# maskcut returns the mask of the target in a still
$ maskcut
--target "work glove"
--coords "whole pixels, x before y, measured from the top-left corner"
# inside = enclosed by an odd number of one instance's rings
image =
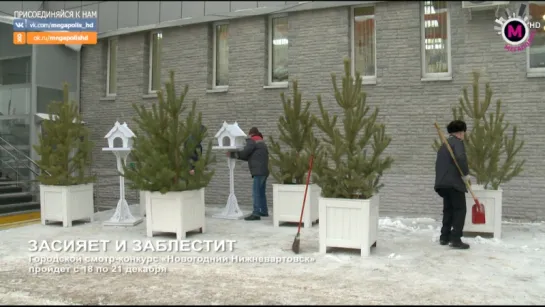
[[[467,176],[462,176],[463,181],[471,186],[470,177],[469,175],[465,175]]]

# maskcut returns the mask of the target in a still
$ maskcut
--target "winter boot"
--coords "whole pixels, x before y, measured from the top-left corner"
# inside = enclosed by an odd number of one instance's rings
[[[252,221],[261,220],[261,217],[257,215],[252,214],[248,216],[243,219],[247,221]]]
[[[469,249],[470,247],[470,245],[461,241],[462,240],[458,240],[454,241],[451,241],[450,243],[450,247],[456,249]]]

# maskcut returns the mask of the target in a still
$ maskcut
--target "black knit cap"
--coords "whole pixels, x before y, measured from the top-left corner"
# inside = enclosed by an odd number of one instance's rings
[[[261,137],[263,137],[263,136],[260,132],[257,127],[252,127],[249,131],[249,135],[257,135]]]
[[[449,134],[453,133],[462,132],[466,132],[467,130],[467,126],[465,122],[461,120],[455,120],[451,122],[450,122],[447,127],[447,130]]]

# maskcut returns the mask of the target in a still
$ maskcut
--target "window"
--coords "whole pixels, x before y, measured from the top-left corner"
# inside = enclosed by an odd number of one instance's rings
[[[117,83],[117,59],[118,41],[116,37],[112,39],[108,40],[107,61],[107,83],[106,96],[112,96],[116,95]]]
[[[424,1],[422,8],[423,9],[422,16],[422,63],[423,77],[451,77],[451,66],[450,25],[448,7],[448,1]]]
[[[162,43],[162,32],[152,32],[150,40],[150,47],[149,70],[149,92],[153,93],[160,89],[161,85],[161,65]]]
[[[288,20],[288,16],[271,16],[269,19],[269,43],[268,41],[269,49],[268,51],[269,55],[268,81],[269,85],[280,84],[287,84],[288,80]]]
[[[17,57],[0,60],[0,86],[3,85],[30,84],[31,82],[31,56],[23,56],[21,57]]]
[[[541,28],[537,30],[529,49],[528,54],[528,71],[534,71],[545,72],[545,3],[541,2],[536,2],[534,3],[529,3],[529,13],[532,18],[532,22],[541,22]]]
[[[356,72],[361,75],[363,80],[376,80],[376,49],[375,28],[374,7],[354,7],[352,11],[353,28],[352,29],[352,70],[354,77]]]
[[[228,24],[223,23],[221,24],[215,24],[213,30],[213,88],[225,88],[229,86],[228,79],[228,60],[229,56],[228,33]]]

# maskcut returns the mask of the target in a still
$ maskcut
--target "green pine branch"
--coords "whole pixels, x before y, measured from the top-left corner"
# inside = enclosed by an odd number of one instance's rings
[[[199,158],[196,163],[191,160],[196,148],[207,136],[207,129],[201,129],[202,119],[202,113],[196,110],[196,101],[192,101],[189,111],[185,101],[188,91],[187,84],[179,97],[176,91],[173,71],[171,72],[169,81],[165,84],[164,90],[158,91],[158,103],[154,103],[150,109],[134,104],[137,115],[134,119],[138,127],[136,131],[131,154],[132,166],[124,166],[124,175],[130,182],[131,189],[165,193],[199,189],[207,186],[215,172],[209,168],[216,159],[211,155],[212,141],[208,143],[202,154],[198,153]],[[195,174],[189,174],[193,163]]]
[[[338,87],[336,74],[331,74],[335,100],[342,111],[343,118],[341,126],[337,124],[339,117],[335,115],[331,116],[324,107],[321,97],[317,97],[320,113],[320,118],[314,117],[317,126],[324,134],[317,156],[314,180],[322,189],[322,196],[329,198],[348,198],[367,199],[378,193],[382,185],[380,180],[386,170],[390,169],[394,161],[390,156],[384,156],[384,152],[391,142],[391,138],[386,134],[384,125],[377,122],[379,111],[377,107],[370,114],[370,108],[366,103],[366,95],[362,88],[362,82],[361,75],[357,72],[355,81],[350,72],[350,60],[346,59],[344,63],[345,73],[341,81],[342,87]]]
[[[51,102],[48,106],[48,112],[50,120],[44,120],[42,123],[42,132],[39,137],[38,144],[33,146],[40,158],[37,163],[41,170],[38,180],[45,185],[66,186],[84,184],[94,182],[96,178],[90,172],[92,161],[91,155],[94,144],[90,139],[90,134],[89,130],[83,123],[77,104],[69,99],[69,89],[68,84],[64,84],[63,89],[63,101],[59,102]]]
[[[284,113],[279,119],[277,125],[280,135],[277,141],[274,137],[270,137],[270,167],[272,176],[280,183],[285,184],[301,184],[305,183],[305,176],[308,170],[310,154],[316,152],[317,143],[313,134],[313,121],[312,116],[309,110],[311,105],[309,101],[303,103],[302,94],[298,88],[298,83],[295,79],[292,83],[293,92],[292,99],[286,97],[285,93],[281,93],[281,97]]]
[[[505,121],[505,115],[502,111],[502,102],[498,99],[496,103],[496,108],[494,112],[488,111],[492,101],[493,92],[489,83],[485,83],[485,95],[483,100],[480,99],[480,76],[479,72],[473,72],[472,99],[470,101],[468,90],[464,87],[458,106],[452,108],[453,118],[463,120],[466,116],[473,121],[467,124],[473,128],[466,134],[465,143],[470,174],[476,178],[477,184],[483,185],[485,188],[498,189],[500,185],[511,180],[522,172],[525,160],[517,160],[516,157],[524,145],[524,141],[517,141],[517,127],[512,125],[512,131],[509,137],[508,130],[511,126],[509,122]],[[434,150],[438,150],[440,143],[436,138],[433,145]]]

